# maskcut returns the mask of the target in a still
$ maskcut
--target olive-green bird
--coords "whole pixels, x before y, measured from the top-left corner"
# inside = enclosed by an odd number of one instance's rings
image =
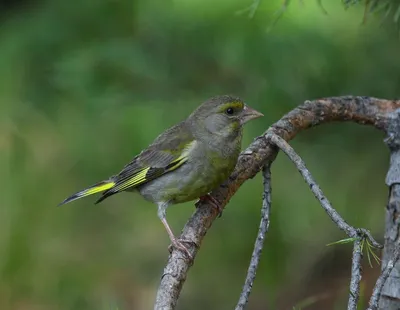
[[[64,200],[61,205],[92,194],[103,192],[96,204],[115,194],[124,191],[138,191],[145,199],[158,205],[158,215],[168,233],[173,246],[183,251],[190,257],[190,253],[180,240],[175,237],[166,220],[166,209],[171,205],[198,199],[207,199],[215,206],[215,201],[207,194],[228,178],[235,166],[241,149],[242,133],[243,125],[253,119],[264,115],[246,105],[240,98],[226,95],[211,98],[199,106],[187,119],[168,129],[156,138],[153,143],[138,155],[117,174],[109,178],[75,194]]]

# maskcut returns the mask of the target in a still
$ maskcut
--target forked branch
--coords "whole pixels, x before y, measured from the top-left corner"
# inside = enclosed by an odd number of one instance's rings
[[[380,244],[374,240],[371,234],[367,230],[354,228],[348,224],[332,206],[328,199],[327,199],[318,185],[314,180],[310,172],[306,167],[304,162],[301,158],[287,142],[275,134],[267,134],[266,138],[270,139],[272,143],[278,146],[290,159],[295,165],[312,191],[314,195],[328,215],[338,228],[344,231],[348,237],[354,240],[351,275],[349,300],[348,305],[348,310],[357,310],[357,306],[359,298],[360,285],[362,274],[361,260],[362,258],[362,243],[365,238],[373,247],[382,248]]]

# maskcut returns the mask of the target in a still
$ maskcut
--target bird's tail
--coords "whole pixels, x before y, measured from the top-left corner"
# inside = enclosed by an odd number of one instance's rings
[[[74,194],[67,198],[62,202],[59,205],[59,206],[73,201],[90,195],[108,190],[115,186],[115,182],[109,180],[107,181],[103,181],[96,184],[88,188]]]

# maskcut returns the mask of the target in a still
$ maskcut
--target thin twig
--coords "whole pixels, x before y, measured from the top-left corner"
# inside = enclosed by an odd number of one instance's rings
[[[359,298],[360,286],[362,275],[362,268],[361,264],[362,256],[362,243],[364,236],[361,236],[356,239],[354,243],[352,261],[351,273],[350,290],[348,305],[348,310],[357,310],[357,306]]]
[[[270,220],[271,202],[271,179],[270,164],[266,164],[263,169],[263,183],[264,187],[263,196],[263,201],[261,211],[261,220],[258,233],[247,274],[247,276],[237,305],[235,310],[243,310],[247,304],[252,287],[256,276],[256,272],[259,264],[262,251],[266,235],[268,231],[269,227]]]
[[[331,205],[328,199],[327,199],[318,185],[314,180],[310,172],[306,167],[304,162],[301,158],[287,142],[283,139],[277,135],[273,134],[267,134],[266,137],[268,139],[274,144],[280,148],[291,160],[295,165],[301,174],[313,193],[333,222],[351,238],[357,238],[360,233],[370,240],[371,244],[379,248],[383,247],[379,243],[375,241],[371,234],[365,229],[357,229],[349,225]]]

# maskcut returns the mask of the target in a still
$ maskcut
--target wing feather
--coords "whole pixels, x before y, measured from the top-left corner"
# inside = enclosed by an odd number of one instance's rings
[[[190,131],[186,128],[183,122],[169,129],[161,135],[145,150],[134,158],[130,163],[125,166],[119,174],[115,175],[112,179],[115,183],[113,187],[103,193],[99,200],[95,203],[98,203],[112,195],[122,191],[140,186],[182,166],[188,159],[188,155],[195,145],[196,141]]]

